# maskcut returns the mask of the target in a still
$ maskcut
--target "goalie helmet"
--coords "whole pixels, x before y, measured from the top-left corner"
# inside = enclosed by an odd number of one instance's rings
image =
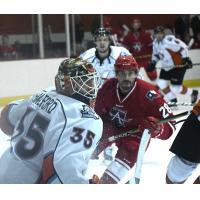
[[[107,36],[110,38],[111,33],[108,29],[101,27],[97,29],[96,29],[94,33],[94,37],[96,41],[97,36],[98,37]]]
[[[117,59],[114,66],[115,66],[115,70],[117,71],[130,70],[134,70],[136,73],[137,75],[139,71],[137,62],[136,61],[132,55],[120,55]]]
[[[85,60],[83,60],[80,58],[68,58],[64,60],[63,60],[60,65],[56,76],[55,79],[56,90],[60,93],[65,95],[70,96],[75,93],[79,94],[89,99],[93,99],[96,98],[97,91],[100,84],[100,79],[97,75],[96,71],[90,63]]]

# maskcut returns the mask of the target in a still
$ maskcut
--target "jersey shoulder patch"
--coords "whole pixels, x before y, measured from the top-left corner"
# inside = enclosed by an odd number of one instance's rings
[[[152,100],[156,99],[160,97],[160,93],[159,95],[156,91],[152,90],[149,90],[146,94],[146,98],[150,100],[150,101],[154,101]]]
[[[82,118],[92,118],[97,120],[98,118],[99,120],[99,117],[91,107],[87,105],[82,105],[82,107],[83,107],[81,111],[80,111],[82,115]]]

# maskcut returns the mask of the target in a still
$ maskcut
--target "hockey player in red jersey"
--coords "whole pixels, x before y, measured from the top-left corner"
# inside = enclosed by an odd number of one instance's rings
[[[98,92],[95,107],[95,111],[101,116],[104,125],[103,130],[103,135],[101,141],[98,145],[93,154],[93,158],[100,154],[102,150],[111,144],[107,139],[109,137],[115,135],[137,128],[140,129],[138,133],[134,135],[121,138],[115,141],[116,145],[118,148],[115,158],[104,172],[100,180],[100,184],[109,183],[119,183],[127,173],[135,164],[139,145],[142,133],[145,128],[149,129],[153,138],[158,138],[164,140],[168,139],[172,134],[174,130],[174,127],[171,121],[164,124],[158,124],[157,122],[161,119],[166,118],[173,115],[170,109],[160,94],[156,91],[154,86],[142,80],[137,79],[138,73],[138,65],[132,55],[125,56],[119,56],[115,63],[116,78],[113,78],[104,83]]]
[[[140,19],[133,19],[131,26],[131,31],[129,31],[128,35],[124,38],[123,43],[129,50],[132,54],[136,60],[138,64],[139,68],[143,66],[145,70],[147,74],[147,75],[151,81],[155,82],[157,77],[157,73],[156,70],[154,70],[150,72],[146,71],[146,68],[151,58],[152,48],[152,41],[150,33],[147,32],[142,29],[142,24]]]
[[[126,24],[122,24],[118,22],[118,26],[113,26],[111,22],[111,18],[108,16],[103,16],[103,25],[106,29],[110,30],[111,34],[111,39],[112,45],[117,46],[123,46],[123,44],[122,44],[124,39],[127,35],[130,30],[129,29],[127,25]]]
[[[197,104],[193,107],[192,113],[190,114],[182,126],[177,135],[170,149],[171,152],[175,154],[171,159],[168,165],[168,168],[166,178],[166,183],[171,184],[179,184],[183,183],[189,178],[199,165],[200,161],[200,127],[200,99]],[[200,175],[194,182],[194,184],[200,184]]]

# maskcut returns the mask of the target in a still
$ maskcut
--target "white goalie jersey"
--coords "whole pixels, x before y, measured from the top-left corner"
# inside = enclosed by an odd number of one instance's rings
[[[100,118],[90,107],[83,103],[69,97],[58,94],[57,92],[52,90],[51,92],[43,91],[27,100],[15,102],[11,104],[7,117],[10,123],[14,128],[14,132],[11,138],[11,148],[4,153],[0,161],[0,183],[35,183],[39,182],[44,183],[75,183],[79,184],[84,183],[89,183],[88,179],[85,176],[85,174],[90,157],[102,135],[103,124]]]
[[[107,79],[115,77],[114,68],[114,64],[117,58],[121,55],[131,55],[129,51],[125,48],[124,47],[110,46],[110,53],[108,57],[101,62],[97,56],[96,52],[96,48],[92,48],[88,50],[79,56],[85,60],[89,61],[97,71],[99,74],[102,80],[102,82]]]

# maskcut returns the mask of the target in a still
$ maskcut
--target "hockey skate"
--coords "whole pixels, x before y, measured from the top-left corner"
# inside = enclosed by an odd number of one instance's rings
[[[196,102],[198,98],[198,90],[193,90],[192,94],[191,95],[191,102],[192,104]]]

